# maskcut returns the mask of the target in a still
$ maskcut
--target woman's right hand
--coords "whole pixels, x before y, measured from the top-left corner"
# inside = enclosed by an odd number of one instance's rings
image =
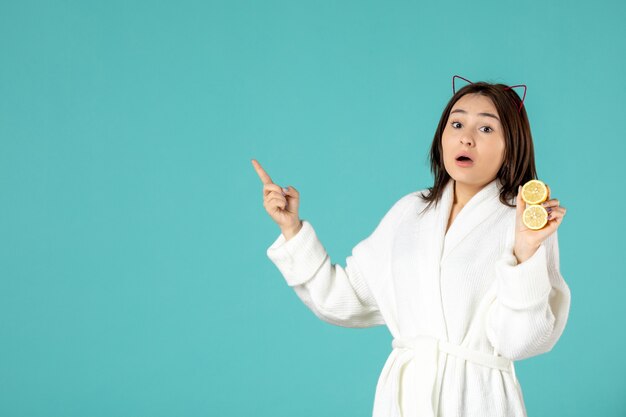
[[[299,204],[299,192],[291,186],[282,189],[279,185],[273,183],[270,177],[256,160],[252,159],[252,163],[263,184],[263,204],[270,217],[277,223],[283,234],[287,239],[291,238],[301,229],[302,225],[298,212]]]

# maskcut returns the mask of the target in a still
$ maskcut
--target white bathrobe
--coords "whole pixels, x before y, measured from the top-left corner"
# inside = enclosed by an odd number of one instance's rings
[[[373,417],[442,417],[495,416],[520,417],[527,416],[521,388],[515,376],[513,362],[550,351],[562,334],[569,314],[570,290],[559,271],[559,254],[557,233],[550,234],[531,258],[519,264],[513,254],[516,210],[499,202],[500,181],[496,178],[471,198],[459,213],[446,233],[446,228],[453,201],[453,179],[448,182],[439,205],[419,215],[425,204],[418,194],[426,190],[412,192],[399,199],[386,214],[371,235],[357,244],[343,266],[332,262],[309,221],[303,219],[303,228],[287,242],[282,233],[267,250],[267,254],[299,297],[318,318],[335,325],[357,328],[386,325],[393,337],[392,349],[378,380],[373,408]]]

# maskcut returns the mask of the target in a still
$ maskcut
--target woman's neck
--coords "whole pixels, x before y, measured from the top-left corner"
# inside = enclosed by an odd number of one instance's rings
[[[459,183],[458,181],[454,181],[454,198],[453,205],[463,207],[475,194],[479,192],[482,187],[478,186],[474,186],[463,183]]]

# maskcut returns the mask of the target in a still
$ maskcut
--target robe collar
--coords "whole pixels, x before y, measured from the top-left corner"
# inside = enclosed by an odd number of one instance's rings
[[[499,200],[499,196],[503,185],[500,180],[497,178],[486,185],[469,200],[457,215],[446,234],[446,228],[451,211],[454,198],[454,180],[451,178],[445,186],[440,203],[441,207],[437,212],[438,235],[443,238],[441,261],[475,228],[489,217],[494,215],[495,211],[505,206]]]

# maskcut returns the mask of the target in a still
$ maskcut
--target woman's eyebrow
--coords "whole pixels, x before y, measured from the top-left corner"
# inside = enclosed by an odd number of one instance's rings
[[[495,115],[491,113],[478,113],[478,116],[483,116],[495,118],[496,120],[500,121],[500,119]],[[456,108],[458,109],[456,109],[451,111],[451,115],[453,113],[459,112],[457,113],[462,113],[466,114],[467,113],[465,110]]]

